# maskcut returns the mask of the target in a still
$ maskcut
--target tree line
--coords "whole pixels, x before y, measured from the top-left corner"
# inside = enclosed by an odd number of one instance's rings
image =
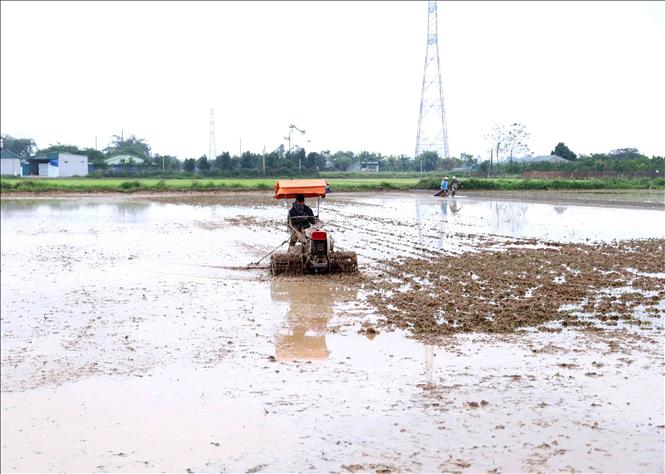
[[[285,151],[283,146],[267,154],[245,151],[240,156],[224,152],[211,159],[205,155],[181,160],[174,156],[153,153],[147,140],[133,136],[114,136],[110,145],[102,150],[58,143],[39,149],[32,138],[18,138],[2,134],[2,149],[10,150],[22,158],[57,152],[87,155],[92,164],[95,175],[159,175],[196,174],[204,176],[314,176],[325,171],[351,172],[360,170],[364,165],[376,163],[381,172],[427,172],[456,170],[484,176],[518,174],[527,171],[608,172],[644,175],[656,175],[663,172],[665,165],[663,157],[647,157],[634,148],[625,148],[587,155],[578,155],[562,142],[557,143],[550,153],[566,159],[565,163],[539,162],[519,163],[514,158],[528,151],[527,141],[529,136],[525,126],[515,123],[508,126],[496,126],[487,137],[492,145],[489,159],[464,153],[457,157],[444,158],[432,151],[427,151],[416,157],[404,155],[385,155],[373,152],[332,151],[308,152],[302,148]],[[127,155],[139,159],[125,161],[111,167],[105,160],[120,155]]]

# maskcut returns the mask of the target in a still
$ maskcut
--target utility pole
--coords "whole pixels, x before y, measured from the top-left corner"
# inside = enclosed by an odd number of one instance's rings
[[[262,165],[263,171],[263,175],[265,175],[265,161],[266,149],[264,144],[263,149]]]
[[[214,108],[210,108],[210,129],[209,144],[208,159],[211,163],[216,157],[216,153],[215,132],[215,117]]]
[[[437,1],[428,1],[428,20],[427,43],[422,85],[415,153],[415,158],[425,151],[435,151],[440,158],[449,159],[449,148],[442,85],[438,44],[438,28]],[[421,160],[421,173],[422,171],[422,158]]]
[[[289,127],[288,142],[289,140],[289,153],[291,150],[291,134],[294,130],[298,131],[303,136],[306,132],[307,131],[299,129],[296,125],[290,124]],[[301,156],[299,153],[299,172],[301,169]]]

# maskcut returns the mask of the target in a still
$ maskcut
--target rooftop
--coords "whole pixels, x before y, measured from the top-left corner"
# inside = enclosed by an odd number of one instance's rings
[[[0,153],[0,158],[3,159],[20,159],[20,157],[16,154],[10,150],[2,150]]]

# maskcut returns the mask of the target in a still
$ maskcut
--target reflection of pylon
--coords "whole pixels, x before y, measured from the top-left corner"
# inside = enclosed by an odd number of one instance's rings
[[[209,145],[208,160],[211,161],[215,159],[216,157],[215,133],[214,126],[214,108],[210,108],[210,134]]]
[[[437,20],[437,1],[429,1],[428,6],[428,26],[427,45],[422,87],[415,155],[416,157],[426,151],[436,151],[441,158],[449,158],[448,140],[442,86],[438,45]]]

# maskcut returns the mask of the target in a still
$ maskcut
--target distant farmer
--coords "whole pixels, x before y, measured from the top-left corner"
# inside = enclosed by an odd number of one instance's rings
[[[435,196],[439,196],[443,195],[444,197],[447,195],[448,191],[448,179],[446,175],[441,182],[440,187],[440,191],[435,194]]]
[[[450,188],[452,196],[454,197],[456,192],[460,187],[460,183],[459,182],[455,176],[453,176],[450,184]]]

